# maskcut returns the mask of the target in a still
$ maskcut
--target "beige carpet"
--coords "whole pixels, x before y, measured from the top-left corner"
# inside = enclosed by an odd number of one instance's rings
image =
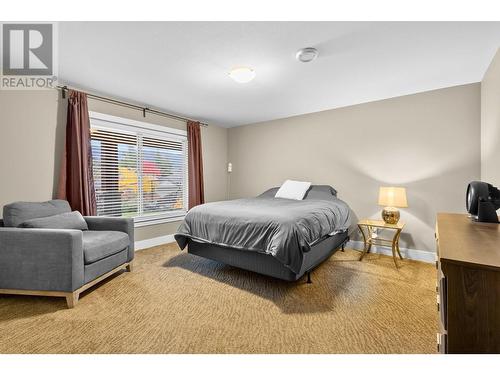
[[[240,270],[182,252],[173,244],[137,252],[134,272],[120,274],[86,292],[74,310],[66,309],[64,299],[44,297],[0,296],[0,353],[434,353],[436,345],[437,319],[435,290],[435,271],[433,265],[405,260],[400,270],[396,270],[390,257],[369,254],[362,262],[357,261],[360,253],[352,250],[336,254],[313,272],[313,284],[306,284],[304,279],[290,283]]]

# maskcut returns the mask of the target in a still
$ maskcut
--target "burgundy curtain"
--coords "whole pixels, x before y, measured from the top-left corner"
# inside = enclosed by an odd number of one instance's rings
[[[60,172],[57,197],[68,201],[72,209],[78,211],[83,215],[96,215],[96,201],[92,168],[92,160],[90,138],[90,126],[87,99],[87,94],[69,89],[66,131],[66,137],[65,148]]]
[[[201,135],[200,122],[188,121],[187,124],[188,152],[188,200],[189,210],[193,207],[204,203],[204,194],[203,171],[202,152]]]

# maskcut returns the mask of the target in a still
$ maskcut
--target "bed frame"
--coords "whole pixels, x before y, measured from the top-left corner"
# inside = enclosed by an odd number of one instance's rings
[[[278,261],[272,255],[228,247],[224,247],[212,244],[198,242],[190,238],[188,240],[188,253],[196,255],[243,269],[288,281],[296,281],[307,273],[307,282],[311,284],[311,271],[341,248],[344,252],[344,245],[349,239],[347,231],[333,235],[325,239],[311,247],[310,251],[305,253],[300,271],[295,273]]]

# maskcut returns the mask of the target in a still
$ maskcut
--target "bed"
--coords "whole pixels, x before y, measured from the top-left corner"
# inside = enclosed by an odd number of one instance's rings
[[[194,207],[189,211],[174,237],[181,249],[187,248],[189,253],[254,272],[289,281],[296,281],[306,274],[310,283],[310,272],[345,244],[348,239],[348,230],[350,223],[350,207],[343,201],[338,199],[335,189],[326,185],[311,185],[303,200],[275,198],[277,188],[273,188],[254,198],[239,199],[209,203]]]

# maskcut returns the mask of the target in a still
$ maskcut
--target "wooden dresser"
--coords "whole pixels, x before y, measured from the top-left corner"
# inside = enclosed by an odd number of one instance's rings
[[[438,351],[442,353],[500,353],[500,224],[479,223],[473,222],[465,214],[438,213],[436,227],[437,255],[437,297],[439,316]]]

